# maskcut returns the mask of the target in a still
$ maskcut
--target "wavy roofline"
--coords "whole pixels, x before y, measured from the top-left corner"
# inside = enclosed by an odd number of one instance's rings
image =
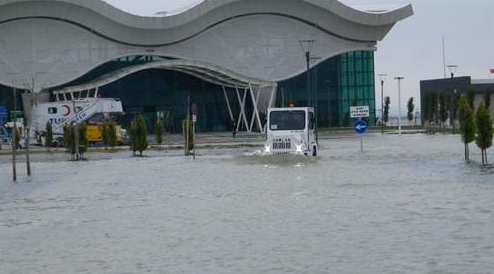
[[[40,0],[47,2],[56,2],[73,4],[91,10],[129,27],[151,29],[160,29],[165,26],[172,27],[185,24],[211,11],[232,3],[246,1],[244,0],[204,0],[201,2],[190,6],[185,9],[167,16],[145,16],[137,15],[124,11],[101,0],[86,0],[82,1],[66,0]],[[395,23],[412,15],[413,11],[411,4],[406,5],[395,9],[377,13],[359,10],[346,5],[336,0],[329,0],[325,1],[317,0],[298,0],[324,9],[337,15],[349,21],[361,24],[373,26],[381,26]],[[0,6],[14,3],[29,2],[33,2],[33,0],[3,0],[0,4]]]
[[[392,26],[397,22],[414,14],[411,4],[383,13],[364,12],[345,5],[335,0],[299,0],[284,6],[282,0],[263,0],[262,5],[259,0],[206,0],[180,13],[163,17],[148,17],[131,14],[115,7],[101,0],[2,0],[0,7],[0,24],[19,19],[34,18],[53,18],[83,26],[111,39],[133,45],[151,46],[171,44],[196,35],[211,27],[226,21],[251,14],[277,14],[299,20],[334,35],[354,41],[375,41],[382,40]],[[353,31],[344,31],[343,26],[348,26]]]

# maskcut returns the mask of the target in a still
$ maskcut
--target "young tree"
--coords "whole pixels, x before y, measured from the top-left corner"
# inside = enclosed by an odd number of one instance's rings
[[[448,96],[443,92],[442,91],[439,95],[439,114],[441,123],[444,127],[444,124],[447,120],[449,116],[448,109]]]
[[[456,130],[456,123],[458,108],[460,96],[456,93],[453,93],[452,103],[450,107],[451,122],[453,127],[453,131],[455,134]]]
[[[116,126],[114,122],[112,121],[110,121],[108,125],[108,145],[112,148],[114,148],[117,144],[117,137]]]
[[[389,120],[389,116],[390,102],[390,97],[388,96],[386,97],[385,98],[385,103],[383,117],[383,123],[386,125]]]
[[[486,109],[489,110],[491,105],[491,99],[492,91],[489,87],[485,92],[483,98],[484,96],[484,101]]]
[[[471,89],[467,93],[467,100],[469,105],[472,110],[476,109],[475,108],[475,103],[474,105],[475,99],[475,91]]]
[[[103,124],[102,126],[101,124],[101,138],[105,146],[105,149],[107,149],[109,144],[109,121],[107,120],[105,120]]]
[[[163,123],[161,119],[158,119],[155,125],[155,131],[156,141],[158,145],[160,148],[163,141],[163,137],[164,127]]]
[[[475,141],[477,145],[481,150],[482,154],[482,163],[485,164],[487,163],[487,149],[492,146],[493,134],[494,132],[493,127],[493,123],[492,118],[489,112],[484,103],[481,103],[476,113],[476,121],[477,135]]]
[[[53,140],[53,131],[52,126],[50,122],[47,122],[45,130],[46,130],[45,137],[45,147],[46,147],[50,148],[52,144]]]
[[[13,144],[15,144],[15,148],[18,149],[22,148],[20,143],[21,137],[20,130],[17,128],[13,128],[12,141]]]
[[[142,156],[142,152],[146,149],[148,145],[147,140],[147,128],[146,124],[142,115],[139,115],[132,121],[130,130],[131,146],[134,156],[136,151],[139,151],[140,156]]]
[[[468,144],[475,140],[476,125],[475,124],[473,112],[468,103],[466,95],[462,95],[460,99],[459,105],[458,116],[460,124],[460,133],[462,137],[462,141],[465,147],[465,159],[469,161],[469,149]]]
[[[78,159],[83,159],[84,157],[84,153],[87,151],[89,144],[87,136],[87,125],[83,123],[84,124],[79,124],[77,128],[78,128],[79,146],[79,155]]]
[[[430,94],[431,98],[430,99],[430,106],[431,110],[432,118],[433,119],[435,124],[437,125],[439,120],[439,114],[438,101],[438,97],[439,97],[437,92],[434,92]]]
[[[410,122],[411,123],[413,119],[413,115],[414,107],[415,107],[413,102],[415,98],[411,97],[408,102],[407,104],[408,114],[407,112],[407,117]]]
[[[75,158],[75,148],[74,131],[72,126],[70,125],[66,125],[63,129],[63,136],[64,146],[66,149],[67,153],[70,153],[71,155],[71,159],[74,160]]]
[[[109,146],[113,148],[114,147],[115,147],[117,143],[116,128],[114,122],[110,120],[106,120],[103,125],[102,128],[102,138],[106,148]]]
[[[64,145],[67,152],[71,154],[72,160],[76,160],[83,159],[84,153],[87,151],[89,142],[86,134],[87,128],[86,124],[79,124],[77,127],[79,142],[79,155],[76,155],[76,148],[75,137],[74,126],[68,125],[64,126],[64,135],[63,133]]]
[[[425,93],[424,97],[424,107],[425,113],[424,113],[427,124],[431,124],[430,123],[433,117],[433,113],[431,110],[431,98],[430,93]]]
[[[349,111],[345,113],[344,119],[343,123],[345,127],[349,127],[350,125],[351,120],[350,113]]]
[[[426,120],[427,132],[430,133],[430,126],[434,119],[437,107],[437,105],[436,96],[434,92],[429,92],[424,95],[425,96],[424,101],[424,107]]]

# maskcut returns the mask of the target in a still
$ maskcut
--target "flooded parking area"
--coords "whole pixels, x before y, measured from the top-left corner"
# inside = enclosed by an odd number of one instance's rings
[[[11,183],[11,167],[8,156],[2,156],[0,191],[0,273],[492,273],[494,266],[494,166],[480,166],[480,151],[471,144],[471,164],[463,161],[463,147],[457,135],[390,135],[368,134],[364,141],[364,152],[360,153],[359,140],[351,138],[323,139],[318,157],[270,157],[255,155],[254,148],[207,150],[199,150],[197,159],[180,156],[180,151],[148,153],[149,157],[130,157],[128,152],[88,156],[91,160],[77,163],[66,161],[63,155],[46,162],[38,155],[33,164],[34,176],[26,180],[20,163],[18,183]]]

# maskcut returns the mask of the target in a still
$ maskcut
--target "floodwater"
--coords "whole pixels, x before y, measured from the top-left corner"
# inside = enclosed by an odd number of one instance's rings
[[[154,153],[152,157],[134,158],[127,153],[110,154],[86,162],[50,161],[37,160],[33,163],[34,177],[25,180],[21,164],[18,184],[10,182],[11,167],[4,155],[0,166],[1,176],[0,191],[0,273],[285,273],[494,273],[494,167],[479,165],[480,152],[471,144],[473,162],[466,164],[463,160],[463,147],[458,136],[444,135],[370,135],[364,139],[364,153],[360,153],[358,139],[333,139],[321,141],[320,157],[274,157],[248,156],[247,149],[201,150],[196,160],[179,156],[178,152],[164,154]]]

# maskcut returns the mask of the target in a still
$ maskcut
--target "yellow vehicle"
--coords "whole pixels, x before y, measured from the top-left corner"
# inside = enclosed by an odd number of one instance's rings
[[[88,124],[87,127],[86,136],[89,142],[94,143],[99,142],[103,142],[102,134],[103,130],[103,124]],[[117,144],[122,144],[124,143],[123,132],[120,125],[115,125],[117,140]]]

